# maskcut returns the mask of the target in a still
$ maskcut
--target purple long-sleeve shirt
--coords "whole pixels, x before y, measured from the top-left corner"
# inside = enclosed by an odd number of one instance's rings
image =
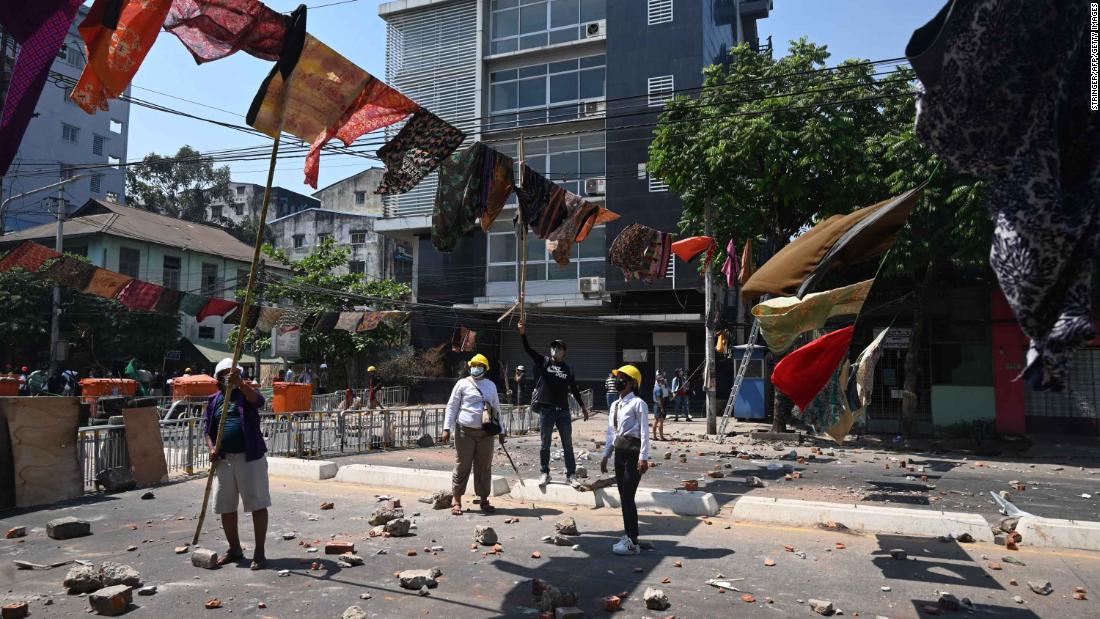
[[[252,461],[263,457],[267,450],[260,428],[259,410],[264,404],[263,394],[258,394],[260,398],[258,403],[249,402],[241,391],[235,389],[232,401],[232,405],[236,407],[241,419],[241,426],[244,436],[246,461]],[[215,421],[216,417],[215,410],[220,414],[224,399],[224,394],[220,391],[209,398],[204,415],[205,431],[211,443],[216,445],[218,425]]]

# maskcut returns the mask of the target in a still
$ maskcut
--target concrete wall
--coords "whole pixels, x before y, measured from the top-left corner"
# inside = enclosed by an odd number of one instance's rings
[[[320,201],[320,207],[329,210],[366,215],[383,216],[383,204],[382,197],[374,193],[380,183],[384,170],[380,168],[370,168],[359,173],[332,184],[314,193],[313,197]],[[362,203],[358,202],[357,196],[362,197]]]
[[[364,279],[371,281],[391,277],[393,273],[393,241],[373,232],[375,217],[316,209],[312,209],[273,221],[270,225],[275,245],[286,252],[291,259],[299,260],[310,254],[319,243],[321,235],[331,235],[337,244],[350,249],[349,261],[361,261],[365,263]],[[352,234],[359,231],[365,232],[364,243],[352,243]],[[302,234],[302,246],[295,248],[295,237]],[[344,274],[349,273],[346,265],[335,271]]]
[[[67,98],[69,90],[48,81],[44,87],[13,163],[3,181],[3,196],[8,197],[56,182],[60,179],[61,165],[86,166],[90,164],[103,165],[110,163],[109,157],[117,157],[120,162],[128,160],[127,141],[129,125],[129,103],[115,99],[110,101],[108,111],[89,115]],[[107,198],[108,193],[116,194],[114,201],[125,204],[125,176],[121,168],[98,168],[93,171],[101,175],[99,189],[92,192],[92,178],[82,178],[65,186],[64,198],[69,211],[81,206],[91,198]],[[58,190],[49,190],[10,202],[6,226],[9,230],[25,228],[55,220]],[[64,57],[55,58],[51,70],[77,80],[85,63],[83,42],[77,28],[88,8],[82,6],[66,37]],[[79,128],[76,143],[63,140],[63,123]],[[94,135],[104,138],[102,154],[93,153]],[[72,171],[77,175],[92,172],[78,167]],[[9,59],[14,50],[9,48]]]
[[[238,224],[248,218],[258,218],[262,210],[262,204],[265,186],[250,183],[230,183],[231,200],[227,203],[219,202],[215,208],[207,209],[206,216],[207,220],[216,223],[226,221]],[[316,208],[321,205],[318,199],[279,187],[273,187],[268,217],[269,222],[278,218],[310,208]]]
[[[932,385],[931,392],[932,415],[934,425],[938,427],[948,426],[959,423],[968,423],[979,420],[994,421],[996,417],[995,388],[990,386]]]

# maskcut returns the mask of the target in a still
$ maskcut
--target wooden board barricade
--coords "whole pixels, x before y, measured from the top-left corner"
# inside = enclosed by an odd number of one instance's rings
[[[19,397],[3,399],[0,408],[7,424],[13,475],[15,507],[30,507],[78,497],[83,494],[83,482],[77,443],[78,437],[79,399],[67,397]]]
[[[161,436],[158,410],[154,407],[123,409],[123,418],[126,429],[125,434],[132,472],[138,487],[148,487],[159,483],[167,477],[168,472],[163,441]]]

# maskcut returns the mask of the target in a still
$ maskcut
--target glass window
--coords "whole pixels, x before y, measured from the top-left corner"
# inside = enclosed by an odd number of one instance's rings
[[[545,3],[537,3],[521,7],[519,11],[520,16],[519,21],[519,33],[526,34],[546,31],[547,27],[547,8]]]
[[[580,71],[580,99],[592,99],[605,97],[605,69],[603,68]]]
[[[140,263],[140,251],[136,249],[124,247],[119,247],[119,265],[118,272],[124,275],[136,278],[139,277]]]
[[[527,257],[528,261],[542,261],[546,260],[546,255],[545,240],[534,237],[530,232],[528,235],[528,246]]]
[[[554,62],[549,64],[549,73],[558,73],[578,70],[578,59],[572,59],[570,60]]]
[[[524,67],[514,71],[508,72],[513,74],[513,77],[508,79],[515,79],[517,72],[519,78],[542,76],[547,73],[547,65],[543,64]]]
[[[293,236],[293,248],[302,248],[304,245],[305,234],[297,234]]]
[[[488,277],[490,282],[505,282],[514,281],[516,277],[516,268],[514,264],[510,265],[491,265],[488,269]]]
[[[494,12],[492,16],[492,26],[491,31],[493,39],[500,39],[509,37],[513,37],[519,33],[519,16],[520,14],[518,10],[503,10],[505,11]]]
[[[517,258],[516,241],[515,233],[504,233],[502,234],[491,234],[489,238],[489,263],[515,262]]]
[[[502,84],[493,84],[491,93],[492,101],[491,107],[492,111],[498,111],[512,109],[516,109],[518,101],[517,82],[509,82]]]
[[[586,178],[600,176],[605,176],[605,169],[604,152],[602,149],[598,151],[584,151],[580,152],[580,176]]]
[[[207,263],[202,263],[201,270],[201,294],[208,296],[213,296],[220,295],[220,285],[218,279],[218,268],[217,264]]]
[[[543,77],[536,78],[519,81],[518,108],[540,107],[545,106],[546,100],[546,79]]]
[[[540,34],[527,35],[520,38],[520,49],[529,49],[546,46],[548,38],[547,33],[538,33]]]
[[[62,140],[72,143],[77,143],[79,139],[79,128],[68,124],[62,123]]]
[[[551,28],[558,28],[571,25],[574,26],[578,23],[579,15],[579,0],[553,0],[551,4]],[[573,28],[574,32],[577,28]]]
[[[578,100],[578,81],[576,73],[571,72],[557,75],[551,75],[549,79],[549,101],[551,104]]]
[[[214,327],[210,326],[200,326],[198,330],[198,339],[213,340],[215,337],[215,331]]]
[[[162,269],[162,284],[165,288],[180,290],[181,260],[178,256],[163,256]]]
[[[606,19],[606,0],[580,0],[581,7],[580,16],[580,21],[583,23],[599,20]]]
[[[580,245],[580,258],[603,258],[605,254],[605,228],[601,226],[593,229],[585,240]]]
[[[579,266],[580,270],[580,277],[604,277],[606,273],[606,262],[601,258],[600,260],[588,261],[582,261]]]
[[[354,261],[349,261],[348,265],[349,273],[354,274],[360,275],[365,274],[365,261]]]
[[[361,230],[351,230],[351,244],[365,244],[367,236],[367,231]]]
[[[578,271],[577,263],[574,260],[564,267],[560,266],[556,262],[550,261],[547,266],[549,275],[548,279],[553,280],[563,280],[576,279]]]
[[[552,30],[549,34],[548,41],[549,45],[552,45],[577,40],[579,37],[579,30],[577,26],[573,26],[568,28],[556,30]]]
[[[560,153],[550,155],[550,167],[552,180],[568,180],[578,178],[579,168],[579,154],[575,151],[570,152]]]
[[[365,204],[366,198],[366,191],[355,191],[355,204],[360,205]]]

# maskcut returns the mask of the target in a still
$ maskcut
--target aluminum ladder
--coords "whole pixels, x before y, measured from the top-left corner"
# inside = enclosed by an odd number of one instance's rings
[[[731,393],[724,410],[721,425],[718,432],[717,442],[720,444],[724,442],[729,421],[733,416],[736,399],[747,371],[748,365],[760,334],[759,320],[754,320],[746,345],[743,357],[731,389]]]

